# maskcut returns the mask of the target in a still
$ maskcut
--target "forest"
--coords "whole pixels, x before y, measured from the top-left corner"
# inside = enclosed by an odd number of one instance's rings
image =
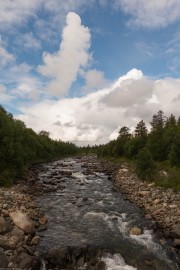
[[[73,143],[59,141],[50,139],[48,131],[42,131],[37,134],[31,128],[27,128],[23,122],[16,119],[1,106],[0,107],[0,186],[7,186],[12,184],[17,178],[25,173],[28,166],[41,162],[51,161],[69,155],[95,153],[101,158],[118,159],[127,161],[134,164],[139,178],[146,180],[157,180],[158,184],[167,187],[172,187],[177,190],[180,189],[180,116],[177,120],[173,114],[167,117],[160,111],[154,114],[150,123],[151,127],[149,131],[143,119],[137,124],[133,132],[126,126],[121,127],[118,138],[106,144],[92,147],[76,147]],[[164,170],[167,172],[168,178],[163,175],[163,179],[157,172]]]
[[[41,162],[45,162],[53,160],[68,155],[73,155],[77,153],[77,147],[71,143],[53,140],[48,137],[48,132],[42,131],[38,134],[31,129],[26,127],[22,121],[14,119],[12,115],[5,110],[1,105],[0,107],[0,171],[0,186],[8,186],[12,184],[17,178],[24,174],[29,165]]]
[[[123,159],[135,165],[136,171],[140,178],[146,180],[155,180],[159,186],[160,185],[167,187],[172,187],[179,190],[180,188],[180,116],[177,120],[173,114],[168,117],[164,115],[163,111],[160,110],[157,114],[154,114],[150,123],[151,127],[149,131],[144,121],[142,120],[137,124],[133,132],[126,126],[124,126],[120,129],[118,138],[106,144],[92,147],[86,147],[81,151],[88,152],[94,152],[100,157],[114,158],[114,160]],[[167,175],[160,174],[157,172],[163,172],[167,172]]]

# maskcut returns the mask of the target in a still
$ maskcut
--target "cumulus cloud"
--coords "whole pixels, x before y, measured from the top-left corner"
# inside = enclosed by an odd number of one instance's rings
[[[178,0],[170,0],[172,1],[166,0],[153,0],[149,1],[139,0],[133,0],[129,1],[125,0],[114,0],[115,2],[116,7],[120,7],[124,12],[125,14],[130,15],[129,24],[129,25],[134,26],[149,28],[155,28],[164,27],[175,22],[180,20],[180,1]]]
[[[91,38],[90,34],[89,29],[81,24],[81,20],[79,16],[74,12],[70,12],[67,16],[66,21],[66,25],[63,30],[62,39],[60,46],[60,48],[58,52],[54,54],[44,53],[43,57],[44,65],[38,66],[38,71],[43,75],[48,77],[52,79],[48,87],[49,92],[55,95],[59,96],[63,96],[68,91],[72,84],[76,79],[80,70],[87,66],[89,59],[90,61],[90,56],[88,52],[90,45],[90,38]]]
[[[44,100],[30,107],[20,106],[21,113],[18,117],[31,127],[37,131],[46,130],[50,132],[50,136],[55,139],[59,139],[67,141],[79,142],[82,144],[87,144],[104,143],[116,137],[120,128],[125,125],[132,129],[142,119],[148,123],[152,120],[152,115],[162,109],[166,115],[173,113],[177,117],[179,116],[180,98],[179,91],[180,83],[180,79],[167,78],[160,80],[151,80],[144,76],[140,70],[133,69],[123,76],[118,79],[112,85],[83,97],[75,98],[64,98],[58,101],[52,101]],[[110,96],[116,97],[116,102],[114,97],[109,105]]]
[[[101,101],[107,104],[108,106],[117,107],[121,106],[122,107],[135,106],[140,105],[145,103],[149,100],[148,99],[152,97],[152,81],[149,80],[145,78],[143,78],[136,80],[132,79],[128,79],[124,81],[116,88],[114,90],[104,97],[103,97]]]
[[[88,70],[88,71],[84,73],[85,85],[82,90],[87,93],[90,92],[95,91],[95,90],[103,88],[108,85],[108,82],[105,77],[104,72],[96,70],[97,69],[91,69],[93,70]]]

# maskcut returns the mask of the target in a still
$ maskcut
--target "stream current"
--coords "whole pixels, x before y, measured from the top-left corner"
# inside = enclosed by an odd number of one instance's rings
[[[160,244],[160,240],[155,235],[152,230],[152,222],[145,219],[143,211],[134,204],[130,202],[118,191],[114,187],[112,182],[108,180],[108,176],[101,171],[100,164],[95,157],[84,157],[82,158],[68,158],[43,165],[43,169],[38,177],[38,181],[42,183],[46,187],[55,186],[56,190],[52,192],[45,194],[38,199],[42,209],[48,218],[48,226],[47,230],[40,233],[41,239],[39,250],[41,253],[58,248],[70,246],[77,247],[89,246],[94,247],[98,247],[106,251],[101,259],[105,264],[107,270],[144,270],[148,269],[161,270],[175,270],[179,269],[174,255],[167,252],[168,246],[164,247]],[[129,230],[134,227],[142,228],[142,235],[130,235]],[[88,269],[85,264],[81,269]],[[62,268],[53,268],[57,270]]]

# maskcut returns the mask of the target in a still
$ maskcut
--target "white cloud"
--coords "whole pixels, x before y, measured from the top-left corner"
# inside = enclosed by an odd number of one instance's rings
[[[17,98],[20,99],[25,99],[35,101],[37,101],[41,93],[41,89],[38,83],[35,79],[36,78],[27,77],[25,78],[23,78],[16,86],[16,87],[11,90],[11,94]]]
[[[3,66],[9,63],[14,61],[15,60],[15,56],[14,58],[13,54],[9,53],[5,48],[1,46],[1,43],[0,46],[0,66]]]
[[[108,81],[105,79],[104,72],[93,69],[94,70],[90,70],[84,73],[85,83],[85,85],[82,90],[87,93],[90,92],[95,91],[95,90],[103,88],[108,85]]]
[[[41,0],[42,4],[44,9],[52,14],[54,18],[54,22],[58,23],[61,19],[60,17],[64,16],[66,14],[71,11],[79,11],[89,6],[94,3],[94,0],[87,1],[81,0],[76,1],[74,0],[65,0],[67,1],[61,0]]]
[[[170,53],[171,54],[175,53],[179,53],[180,49],[180,31],[177,32],[173,35],[168,43],[167,42],[166,49],[166,53]]]
[[[66,18],[66,25],[63,30],[62,39],[59,51],[53,54],[44,53],[43,57],[44,65],[38,66],[38,71],[43,75],[48,77],[52,79],[48,87],[49,92],[55,95],[60,96],[65,95],[73,83],[76,79],[81,68],[85,68],[88,64],[90,57],[88,50],[90,46],[90,34],[89,29],[81,24],[81,20],[79,16],[73,12],[69,12]]]
[[[6,100],[9,98],[12,99],[20,101],[26,99],[29,101],[37,101],[38,97],[44,96],[44,87],[43,82],[32,73],[33,69],[33,67],[25,63],[20,64],[18,65],[15,61],[8,64],[8,70],[6,66],[0,66],[0,71],[1,75],[0,79],[0,83],[3,87],[4,91],[3,92],[3,96],[6,95]],[[5,100],[5,98],[2,99],[2,94],[0,99],[1,103]]]
[[[133,0],[129,1],[125,0],[114,0],[115,2],[116,7],[120,7],[124,12],[126,14],[131,16],[129,20],[129,25],[134,26],[149,28],[153,28],[164,27],[177,21],[180,20],[180,1],[178,0],[152,0],[148,1],[144,0]]]
[[[1,104],[3,102],[8,102],[12,99],[12,95],[11,97],[8,93],[7,95],[7,90],[5,86],[0,84],[0,100]]]
[[[160,80],[151,81],[143,75],[141,71],[134,69],[121,77],[114,83],[110,86],[106,88],[90,94],[84,97],[78,98],[65,98],[58,101],[51,101],[45,100],[28,107],[21,107],[22,114],[17,116],[29,126],[37,131],[46,130],[50,132],[51,137],[68,141],[79,141],[83,144],[94,143],[102,143],[107,142],[109,138],[114,139],[115,138],[120,127],[125,125],[131,128],[135,127],[138,122],[143,119],[148,123],[152,119],[152,115],[162,109],[166,115],[173,113],[177,117],[179,116],[180,98],[179,90],[180,86],[180,80],[176,79],[168,78]],[[117,100],[113,100],[112,104],[109,104],[109,99],[107,98],[111,95],[114,96],[118,95]]]
[[[34,12],[36,11],[39,6],[39,3],[42,1],[36,0],[30,0],[32,1],[26,0],[13,0],[15,1],[9,0],[5,0],[7,1],[0,0],[0,7],[1,5],[0,12],[0,27],[3,28],[9,27],[10,25],[19,24],[26,21],[30,16],[35,16]]]
[[[28,32],[30,33],[26,33],[22,35],[22,34],[18,36],[16,40],[16,45],[17,43],[20,47],[22,51],[22,47],[23,48],[27,50],[32,49],[30,50],[39,49],[41,48],[41,44],[40,40],[37,39],[32,32]]]
[[[29,18],[33,18],[35,21],[39,21],[39,15],[42,10],[46,11],[46,16],[51,16],[51,24],[49,24],[49,27],[56,28],[62,23],[67,12],[72,11],[76,11],[81,10],[95,1],[88,1],[80,0],[76,1],[72,0],[30,0],[32,1],[26,0],[0,0],[0,28],[5,29],[10,27],[14,27],[24,23],[28,22]],[[46,20],[43,19],[44,23]]]
[[[151,99],[153,90],[152,85],[152,81],[149,80],[145,78],[135,80],[133,79],[127,79],[125,80],[117,87],[111,92],[103,98],[102,99],[101,101],[112,107],[118,107],[120,106],[126,108],[129,106],[135,106],[143,104],[147,102],[150,97]]]

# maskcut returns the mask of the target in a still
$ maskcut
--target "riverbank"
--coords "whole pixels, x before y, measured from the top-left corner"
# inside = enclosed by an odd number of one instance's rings
[[[13,186],[9,188],[0,188],[0,268],[17,269],[30,269],[39,270],[41,266],[41,262],[36,248],[39,243],[40,239],[39,232],[46,229],[46,225],[47,219],[44,215],[45,214],[40,211],[39,207],[35,201],[35,196],[27,193],[29,190],[33,190],[33,186],[36,180],[37,173],[37,169],[29,170],[27,176],[23,179],[21,179],[21,183]]]
[[[164,188],[155,186],[155,183],[151,182],[141,181],[137,176],[133,169],[128,164],[124,164],[120,165],[109,163],[109,170],[111,173],[113,172],[112,180],[120,192],[126,195],[127,199],[144,209],[145,213],[146,213],[145,218],[154,220],[158,227],[162,229],[164,233],[164,237],[173,239],[173,246],[179,249],[180,245],[180,192],[175,192],[171,189]],[[103,162],[103,166],[107,169],[107,165]],[[113,171],[114,167],[114,173]]]

